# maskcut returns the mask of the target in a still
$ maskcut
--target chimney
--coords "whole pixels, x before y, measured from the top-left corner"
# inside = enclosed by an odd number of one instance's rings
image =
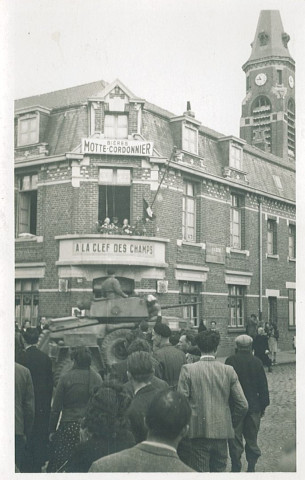
[[[187,109],[184,113],[185,116],[188,116],[192,118],[196,118],[195,117],[194,111],[193,113],[191,109],[191,105],[190,101],[187,101]]]

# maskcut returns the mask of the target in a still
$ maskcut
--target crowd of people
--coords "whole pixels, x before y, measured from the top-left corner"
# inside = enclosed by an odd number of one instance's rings
[[[39,330],[28,326],[22,332],[16,331],[15,361],[16,405],[15,457],[16,471],[25,472],[206,472],[226,472],[229,451],[232,472],[241,472],[241,456],[245,450],[248,471],[252,473],[261,454],[257,440],[261,420],[269,403],[269,392],[265,370],[267,351],[272,351],[276,360],[276,349],[271,350],[272,339],[278,340],[278,332],[274,325],[259,326],[254,317],[249,322],[247,334],[239,335],[235,340],[235,353],[227,358],[224,364],[216,360],[217,351],[221,336],[214,321],[208,327],[201,321],[198,330],[183,330],[174,333],[160,316],[151,331],[147,322],[143,322],[128,334],[125,342],[126,360],[113,364],[103,376],[91,366],[91,353],[88,347],[81,346],[71,349],[72,368],[61,376],[55,387],[53,382],[51,359],[37,348]],[[264,338],[264,348],[260,347],[260,337]]]

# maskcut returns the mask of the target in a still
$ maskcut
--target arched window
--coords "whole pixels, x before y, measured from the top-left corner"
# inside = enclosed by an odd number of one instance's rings
[[[295,156],[295,103],[294,101],[291,97],[288,102],[287,117],[288,115],[288,155],[289,155],[293,157]]]
[[[271,152],[271,113],[272,109],[270,100],[265,96],[258,96],[254,101],[252,105],[253,126],[252,135],[252,141],[255,146],[256,142],[262,148],[263,144],[265,150]]]

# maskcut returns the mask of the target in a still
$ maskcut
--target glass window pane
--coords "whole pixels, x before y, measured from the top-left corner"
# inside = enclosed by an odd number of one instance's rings
[[[38,176],[37,174],[33,175],[32,174],[31,181],[31,187],[32,189],[36,189],[37,188]]]
[[[114,177],[113,174],[113,169],[111,169],[101,168],[99,171],[99,183],[102,184],[113,184]]]
[[[292,326],[294,325],[294,305],[292,301],[289,301],[289,325]]]
[[[30,184],[31,177],[29,176],[24,176],[22,179],[22,190],[29,190],[31,185]]]
[[[130,170],[126,169],[118,169],[117,172],[117,184],[122,185],[130,185]]]
[[[15,291],[17,292],[21,291],[21,280],[16,280],[15,283]]]
[[[23,280],[22,283],[22,291],[32,291],[32,281],[30,280]],[[26,297],[28,297],[27,295]]]
[[[118,127],[126,127],[128,126],[128,122],[127,115],[118,115]]]

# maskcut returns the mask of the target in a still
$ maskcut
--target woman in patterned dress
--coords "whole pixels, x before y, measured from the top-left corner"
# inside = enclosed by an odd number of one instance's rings
[[[47,472],[60,472],[69,458],[74,447],[79,442],[80,428],[80,421],[84,416],[90,396],[94,388],[102,385],[102,380],[99,374],[91,368],[91,357],[90,350],[86,347],[81,346],[72,350],[71,355],[71,359],[75,361],[72,369],[62,376],[59,381],[56,389],[50,419],[50,460],[47,468]],[[58,428],[56,429],[61,412],[61,418]]]

